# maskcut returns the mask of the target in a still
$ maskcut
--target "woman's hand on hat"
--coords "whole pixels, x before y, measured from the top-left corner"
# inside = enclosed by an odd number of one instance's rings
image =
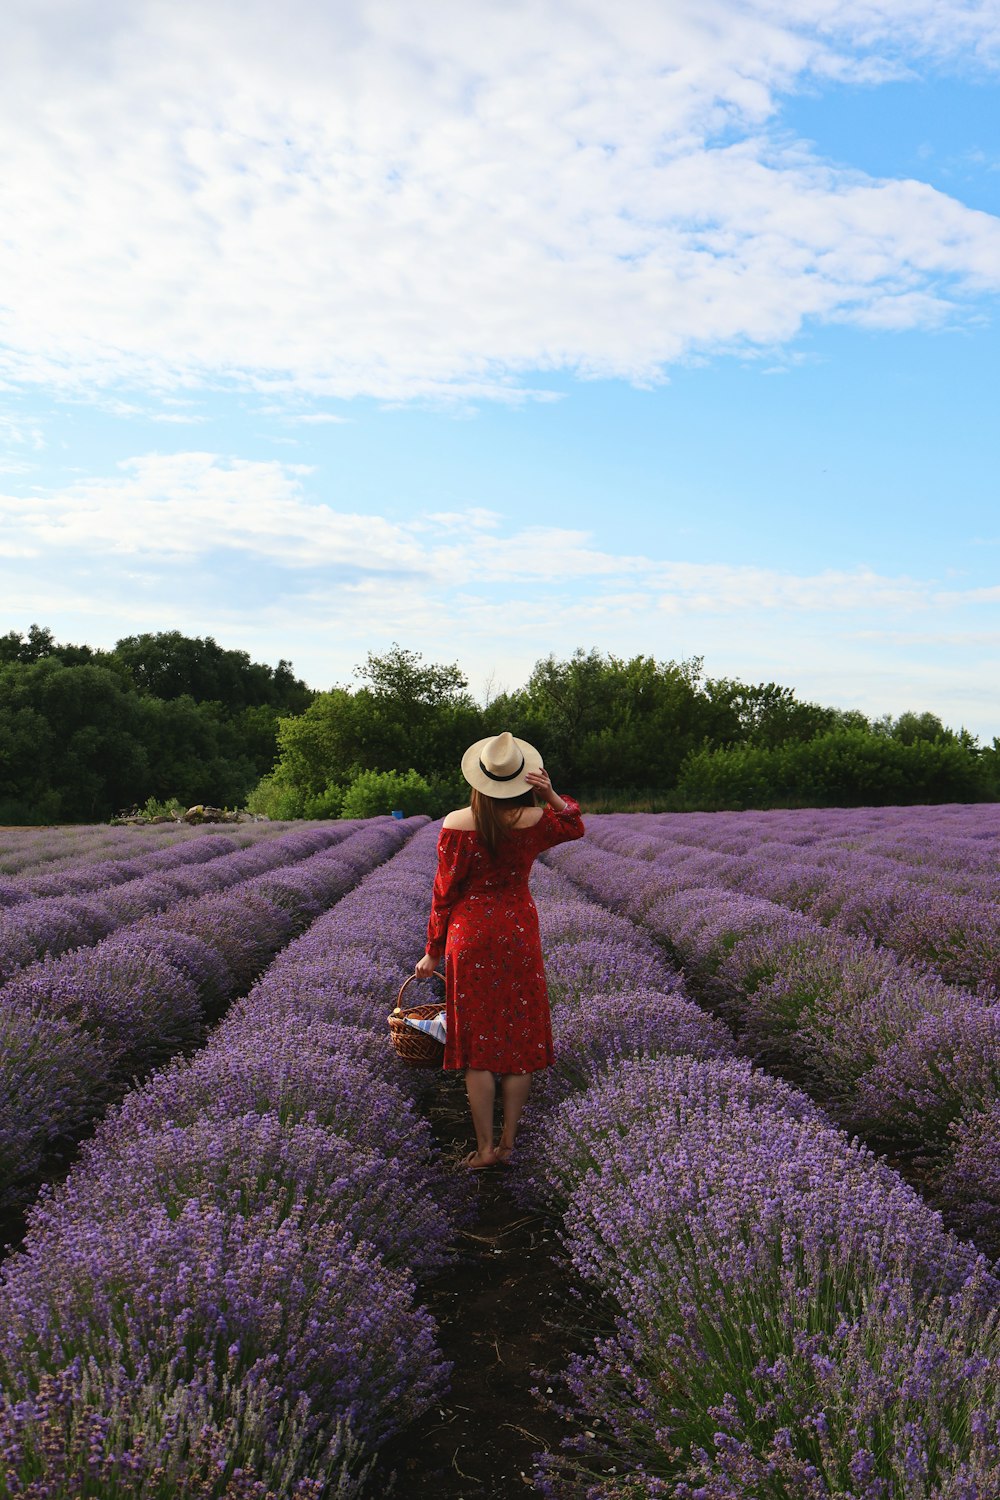
[[[425,954],[418,962],[415,966],[414,971],[415,976],[422,978],[427,978],[434,974],[436,967],[435,961],[430,955]]]
[[[548,803],[553,806],[557,804],[564,805],[562,799],[554,792],[549,775],[541,766],[537,771],[526,772],[524,778],[535,791]]]

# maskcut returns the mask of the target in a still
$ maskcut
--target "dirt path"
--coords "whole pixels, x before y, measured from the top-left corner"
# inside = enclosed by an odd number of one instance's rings
[[[439,1323],[439,1344],[454,1367],[448,1402],[382,1450],[386,1473],[395,1468],[401,1498],[448,1497],[452,1500],[476,1500],[530,1493],[534,1453],[557,1446],[569,1429],[561,1418],[542,1409],[530,1390],[540,1384],[533,1371],[562,1369],[570,1352],[586,1345],[586,1332],[580,1327],[585,1305],[575,1294],[549,1220],[518,1207],[511,1190],[512,1169],[496,1168],[476,1174],[479,1215],[460,1235],[460,1264],[421,1287],[422,1298]],[[426,1111],[445,1158],[457,1160],[474,1144],[462,1080],[443,1078]]]

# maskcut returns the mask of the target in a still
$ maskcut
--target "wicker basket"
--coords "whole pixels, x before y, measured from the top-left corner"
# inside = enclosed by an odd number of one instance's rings
[[[409,1006],[403,1004],[404,991],[417,976],[412,974],[400,988],[395,1007],[388,1018],[391,1041],[398,1057],[406,1064],[413,1067],[441,1067],[444,1054],[444,1045],[428,1033],[416,1029],[406,1024],[405,1017],[409,1015],[421,1019],[427,1019],[439,1013],[443,1009],[441,1001]],[[435,976],[444,980],[444,975],[435,970]]]

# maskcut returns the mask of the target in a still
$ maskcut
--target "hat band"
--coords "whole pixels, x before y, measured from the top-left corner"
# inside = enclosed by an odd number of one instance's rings
[[[525,764],[525,759],[522,753],[520,767],[512,773],[501,775],[490,771],[485,765],[481,757],[479,759],[479,766],[485,776],[491,780],[497,782],[507,782],[515,779],[522,774]]]

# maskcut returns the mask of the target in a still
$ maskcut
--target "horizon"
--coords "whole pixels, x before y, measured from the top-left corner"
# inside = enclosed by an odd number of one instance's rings
[[[525,689],[530,673],[525,675],[524,681],[499,689],[490,681],[478,693],[469,679],[461,662],[457,660],[429,660],[419,651],[412,652],[425,666],[449,666],[457,668],[465,681],[464,691],[470,696],[478,708],[486,712],[502,691],[516,692]],[[299,675],[293,660],[281,656],[276,662],[259,663],[250,657],[251,665],[265,665],[274,669],[281,661],[290,667],[293,677],[304,685],[307,690],[317,695],[340,690],[355,692],[366,686],[363,662],[355,663],[348,680],[328,683],[322,686],[311,684]],[[110,650],[114,648],[95,647],[87,642],[53,641],[56,647],[87,647],[92,650]],[[790,689],[798,702],[816,701],[805,699],[793,683],[771,683],[779,688]],[[701,689],[715,677],[703,667],[695,680]],[[684,667],[690,663],[691,658],[676,660],[659,660],[656,665]],[[243,650],[237,646],[224,646],[212,637],[199,638],[211,642],[223,650]],[[956,733],[967,727],[942,721],[945,729]],[[392,641],[389,648],[398,647],[405,652],[413,650],[404,643]],[[874,714],[869,716],[872,720],[899,717],[889,714]],[[934,711],[915,705],[911,711],[917,714]],[[744,686],[767,685],[761,682],[753,683],[737,678]],[[833,708],[837,705],[817,703],[818,707]],[[44,625],[34,622],[32,628],[47,629]],[[572,653],[556,660],[568,660]],[[545,658],[539,658],[535,665],[540,665]],[[601,653],[607,658],[615,653]],[[574,648],[583,652],[588,648]],[[984,742],[984,748],[989,748],[988,742]]]

